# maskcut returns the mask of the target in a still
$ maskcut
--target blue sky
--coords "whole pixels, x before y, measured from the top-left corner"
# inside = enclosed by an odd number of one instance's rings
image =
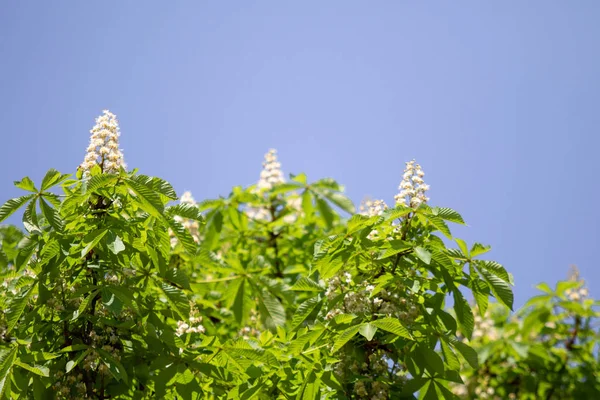
[[[577,264],[595,297],[600,297],[600,272],[596,250],[600,244],[599,169],[597,164],[600,91],[600,2],[596,1],[547,1],[445,2],[389,1],[267,2],[131,2],[4,2],[0,7],[0,119],[1,123],[0,202],[20,194],[11,183],[27,174],[38,182],[49,167],[72,173],[84,156],[94,118],[106,107],[119,116],[127,165],[171,181],[179,192],[190,189],[198,200],[226,194],[232,186],[257,181],[263,155],[271,146],[278,149],[285,173],[306,172],[311,179],[332,176],[345,185],[356,204],[367,196],[392,202],[406,161],[415,158],[425,169],[432,205],[453,207],[463,214],[470,227],[453,230],[458,237],[493,245],[489,257],[503,263],[514,275],[517,306],[535,293],[534,284],[565,278],[570,264]]]

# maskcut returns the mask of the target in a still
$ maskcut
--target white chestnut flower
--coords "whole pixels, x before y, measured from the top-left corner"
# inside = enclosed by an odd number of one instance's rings
[[[403,175],[403,179],[398,188],[400,191],[395,197],[396,205],[403,205],[415,208],[421,204],[426,202],[430,199],[424,194],[430,189],[429,185],[425,184],[423,179],[424,173],[420,165],[415,163],[415,159],[406,163],[406,167]]]
[[[285,178],[281,169],[281,164],[277,160],[276,149],[270,149],[265,155],[263,165],[263,170],[261,171],[260,178],[257,184],[258,191],[271,189],[274,185],[285,182]]]
[[[103,110],[103,114],[96,119],[96,124],[90,132],[91,134],[90,143],[87,148],[83,163],[80,166],[83,172],[83,177],[89,177],[90,171],[95,165],[99,165],[102,171],[106,173],[117,173],[121,167],[126,168],[122,152],[119,148],[119,142],[120,130],[117,118],[114,114],[107,110]]]

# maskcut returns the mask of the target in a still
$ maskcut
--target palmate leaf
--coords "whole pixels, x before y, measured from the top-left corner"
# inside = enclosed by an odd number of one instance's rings
[[[4,221],[7,218],[11,215],[19,208],[34,196],[33,193],[32,195],[28,195],[15,198],[9,200],[4,204],[0,208],[0,222]]]

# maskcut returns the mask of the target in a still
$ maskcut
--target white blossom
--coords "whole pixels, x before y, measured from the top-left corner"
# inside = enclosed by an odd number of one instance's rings
[[[265,155],[263,165],[263,170],[261,171],[260,178],[257,184],[257,190],[267,190],[271,189],[274,185],[285,182],[284,176],[281,169],[281,164],[278,162],[276,153],[278,152],[274,149],[270,149]]]
[[[423,179],[424,173],[420,165],[415,163],[415,159],[406,163],[406,167],[403,175],[403,179],[398,188],[400,191],[395,197],[396,205],[403,205],[416,208],[421,204],[426,202],[430,199],[424,194],[430,189],[429,185],[425,184]]]
[[[103,110],[103,114],[96,119],[96,124],[90,132],[91,134],[90,143],[87,148],[83,163],[80,166],[83,172],[83,177],[88,177],[92,168],[96,165],[99,165],[102,171],[106,173],[117,173],[121,167],[126,168],[122,152],[119,148],[119,142],[120,130],[117,118],[114,114],[107,110]]]

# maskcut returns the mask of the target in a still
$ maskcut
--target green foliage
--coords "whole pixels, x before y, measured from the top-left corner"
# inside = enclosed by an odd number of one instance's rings
[[[600,339],[597,328],[599,313],[596,308],[600,303],[589,298],[587,290],[575,272],[568,281],[560,281],[553,290],[545,283],[537,286],[543,293],[530,299],[515,315],[509,315],[507,310],[495,304],[480,316],[476,317],[472,345],[478,352],[480,366],[475,369],[465,369],[461,372],[466,385],[456,385],[452,390],[463,399],[503,398],[508,399],[591,399],[600,397],[598,350]]]
[[[7,201],[0,209],[0,221],[22,208],[25,236],[12,227],[2,229],[0,259],[2,286],[0,325],[0,399],[105,398],[140,399],[243,399],[450,398],[452,385],[461,384],[461,368],[480,368],[477,353],[467,340],[475,330],[473,310],[463,294],[470,291],[484,312],[490,296],[512,308],[512,276],[498,263],[476,259],[490,248],[475,243],[470,250],[461,239],[454,240],[448,223],[465,223],[454,209],[431,207],[421,200],[408,207],[401,200],[394,208],[358,214],[338,183],[329,178],[312,182],[303,174],[246,188],[235,187],[228,196],[195,204],[191,199],[172,205],[178,195],[167,181],[122,170],[107,174],[95,166],[74,179],[50,169],[38,187],[27,177],[14,184],[30,194]],[[453,297],[453,314],[446,311],[446,299]],[[61,196],[49,191],[61,188]]]

